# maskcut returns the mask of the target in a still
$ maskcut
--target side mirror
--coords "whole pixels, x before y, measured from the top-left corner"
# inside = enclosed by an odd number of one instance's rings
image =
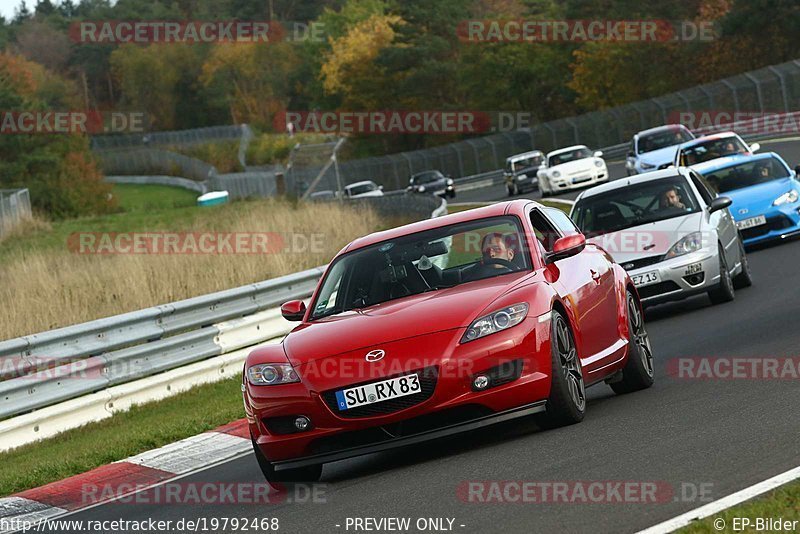
[[[794,169],[795,172],[797,177],[800,178],[800,164],[798,164]]]
[[[306,311],[305,303],[301,300],[295,300],[284,303],[281,307],[281,315],[288,321],[302,321]]]
[[[720,210],[727,208],[732,205],[732,198],[721,196],[716,198],[712,201],[708,207],[709,213],[713,213]]]
[[[573,256],[583,251],[586,245],[586,237],[582,234],[579,233],[559,238],[554,244],[553,247],[553,251],[548,253],[546,257],[546,263],[553,263],[559,260]]]
[[[756,143],[751,144],[749,148],[751,153],[755,153],[757,151],[761,148],[759,143],[756,142]]]
[[[603,152],[599,150],[594,152],[593,156],[599,158],[603,156]]]
[[[384,190],[384,186],[382,185],[380,185],[378,189],[381,191],[383,191]]]
[[[635,158],[635,153],[633,151],[629,151],[627,154],[627,157],[631,158]]]

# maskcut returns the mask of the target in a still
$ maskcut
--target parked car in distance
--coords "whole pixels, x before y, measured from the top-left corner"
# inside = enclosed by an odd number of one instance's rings
[[[430,194],[441,196],[446,196],[449,198],[455,198],[456,192],[454,182],[452,178],[437,170],[430,170],[417,173],[411,176],[407,190],[409,193]]]
[[[570,190],[590,185],[608,181],[609,176],[606,164],[602,157],[602,151],[593,152],[584,145],[577,145],[553,151],[549,153],[537,173],[540,188],[543,197]]]
[[[372,181],[361,181],[347,185],[344,189],[344,197],[347,198],[373,197],[378,196],[383,196],[383,186],[378,185]]]
[[[536,150],[514,155],[507,158],[504,173],[504,178],[509,197],[517,195],[526,191],[534,191],[539,189],[537,172],[544,160],[544,154],[540,151]]]
[[[682,144],[677,149],[673,166],[691,166],[718,158],[739,154],[751,155],[760,149],[760,143],[749,145],[735,132],[727,131],[700,137]]]
[[[630,275],[644,305],[679,299],[706,292],[714,304],[734,300],[735,288],[751,286],[751,277],[744,246],[728,208],[732,199],[717,196],[705,185],[701,176],[690,168],[671,168],[621,179],[581,192],[572,208],[571,216],[589,241],[605,249]]]
[[[752,245],[764,242],[787,239],[800,234],[800,185],[796,171],[792,170],[780,156],[773,152],[751,155],[740,154],[716,159],[691,167],[703,176],[711,189],[732,199],[733,204],[730,209],[746,245]]]
[[[645,130],[637,133],[632,138],[626,160],[626,171],[628,176],[666,168],[674,164],[676,151],[681,144],[695,139],[695,135],[682,124],[671,124]]]

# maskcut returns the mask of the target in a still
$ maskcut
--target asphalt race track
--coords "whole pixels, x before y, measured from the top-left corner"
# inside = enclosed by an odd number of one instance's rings
[[[668,376],[668,362],[679,358],[712,357],[780,358],[800,356],[799,241],[753,251],[750,256],[755,286],[738,291],[734,302],[712,307],[705,296],[648,309],[647,317],[656,359],[656,384],[651,390],[617,397],[603,384],[591,389],[586,418],[582,424],[541,432],[530,419],[412,448],[328,464],[324,469],[325,503],[213,506],[112,503],[81,511],[69,519],[116,520],[173,520],[202,517],[279,518],[281,533],[344,533],[347,517],[411,517],[455,518],[453,531],[469,533],[522,532],[635,532],[798,466],[800,455],[799,380],[749,379],[696,379]],[[530,503],[471,503],[460,500],[457,491],[462,482],[485,481],[651,481],[670,484],[677,494],[656,504]],[[263,482],[252,454],[186,477],[180,482]],[[800,161],[800,141],[762,143],[763,149],[778,151],[792,167]],[[502,186],[465,192],[456,199],[460,202],[506,199]],[[624,176],[624,167],[619,162],[608,166],[616,179]],[[695,498],[698,487],[706,491],[706,502]]]

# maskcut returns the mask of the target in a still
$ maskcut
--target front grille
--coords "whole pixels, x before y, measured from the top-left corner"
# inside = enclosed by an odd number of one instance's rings
[[[673,281],[666,281],[637,289],[641,299],[644,299],[679,290],[681,288]]]
[[[750,239],[763,236],[772,231],[781,230],[793,226],[791,219],[782,214],[767,219],[767,223],[756,227],[746,229],[741,231],[743,239]]]
[[[369,417],[390,414],[416,405],[430,398],[435,390],[438,378],[438,368],[434,366],[418,370],[405,372],[379,379],[353,384],[324,392],[320,395],[332,412],[340,417],[347,418]],[[415,373],[419,373],[421,391],[417,393],[341,411],[337,407],[336,392],[345,389],[382,381],[387,379]]]
[[[663,260],[663,255],[641,258],[631,261],[623,263],[622,266],[626,271],[630,271],[645,267],[659,263]]]

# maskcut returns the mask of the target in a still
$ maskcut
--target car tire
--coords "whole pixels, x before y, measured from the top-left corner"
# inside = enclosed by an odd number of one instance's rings
[[[583,420],[585,414],[586,404],[585,384],[580,361],[573,333],[568,321],[560,311],[553,310],[551,321],[551,359],[552,365],[550,394],[547,400],[545,413],[537,419],[539,425],[547,428],[567,425],[577,423]]]
[[[509,197],[515,196],[514,195],[514,190],[512,186],[511,185],[507,185],[507,192]]]
[[[519,188],[518,184],[515,183],[513,186],[512,191],[513,189],[513,195],[516,196],[520,194],[521,192]]]
[[[274,485],[282,483],[305,482],[316,482],[320,479],[322,471],[322,464],[314,465],[300,468],[283,470],[276,471],[272,463],[269,462],[257,445],[255,439],[251,437],[254,453],[266,481],[278,489],[282,489]]]
[[[733,280],[734,288],[739,289],[752,286],[753,283],[751,271],[743,243],[740,237],[739,242],[740,254],[742,269],[741,273],[736,276]]]
[[[626,290],[626,299],[628,314],[629,340],[629,350],[626,364],[622,371],[622,379],[608,384],[616,394],[624,394],[648,388],[654,384],[654,370],[653,355],[648,334],[646,330],[643,310],[639,301],[630,290]]]
[[[723,248],[720,244],[719,247],[720,283],[718,287],[708,292],[709,298],[714,305],[732,301],[735,299],[735,291],[732,278],[729,271]]]

